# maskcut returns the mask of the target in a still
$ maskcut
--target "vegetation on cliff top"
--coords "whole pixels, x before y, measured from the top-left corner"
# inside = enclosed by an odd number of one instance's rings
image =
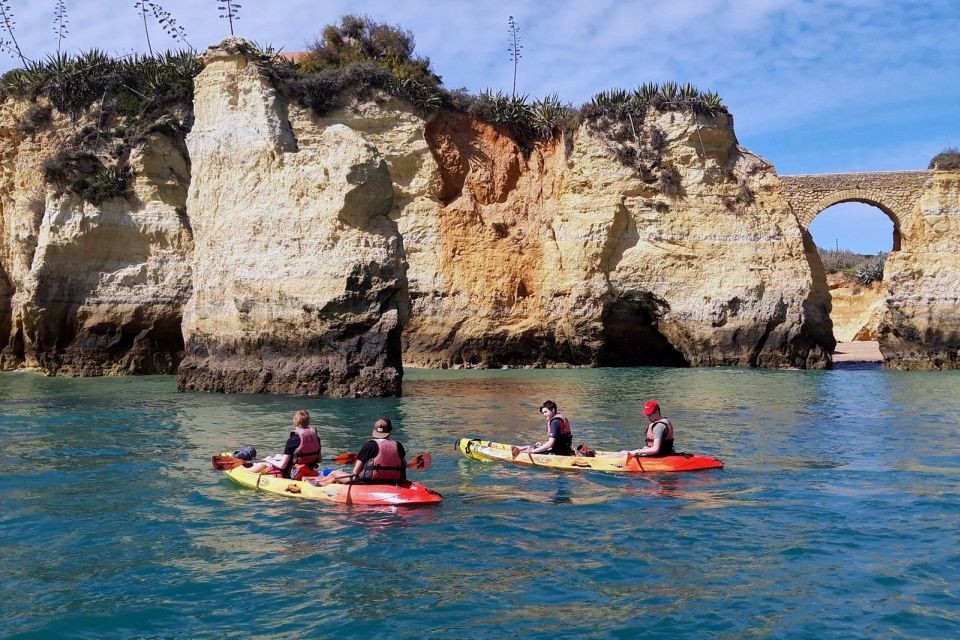
[[[944,170],[953,171],[960,170],[960,149],[953,147],[945,149],[931,159],[927,169],[936,170]]]
[[[432,70],[429,58],[414,55],[415,39],[411,32],[361,16],[346,15],[339,25],[328,25],[296,66],[277,56],[269,58],[269,66],[281,89],[322,116],[336,107],[342,94],[376,88],[408,101],[424,114],[445,108],[468,113],[486,122],[504,127],[525,151],[530,151],[536,142],[551,139],[561,131],[570,131],[586,122],[600,132],[619,132],[618,123],[627,123],[638,133],[647,109],[670,110],[689,110],[706,117],[727,112],[718,94],[701,92],[692,85],[675,83],[645,84],[633,91],[615,90],[602,92],[578,109],[562,102],[556,94],[532,100],[526,95],[507,94],[489,89],[475,96],[462,89],[451,91],[444,88],[440,77]],[[635,157],[622,159],[635,165]],[[633,141],[639,145],[639,135],[632,135]]]
[[[163,130],[182,138],[193,123],[193,80],[203,67],[190,51],[168,52],[152,56],[137,55],[114,59],[98,49],[77,55],[62,53],[52,54],[42,61],[28,61],[25,67],[7,72],[0,78],[3,96],[14,96],[32,101],[16,127],[20,135],[31,136],[50,126],[53,120],[52,108],[76,121],[86,113],[93,121],[64,143],[61,151],[47,161],[45,171],[46,180],[61,192],[70,191],[96,206],[110,198],[127,194],[132,176],[128,166],[129,151],[154,131]]]
[[[829,249],[819,248],[818,250],[826,273],[842,273],[854,278],[861,284],[866,286],[874,282],[882,281],[887,254],[868,255],[858,254],[846,249]]]

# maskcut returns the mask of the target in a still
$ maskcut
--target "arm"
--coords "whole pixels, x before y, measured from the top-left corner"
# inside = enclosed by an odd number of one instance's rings
[[[648,447],[646,446],[639,449],[633,451],[634,455],[654,455],[658,453],[660,449],[661,443],[662,438],[658,436],[659,437],[655,437],[653,443]]]
[[[551,450],[555,443],[555,438],[551,435],[546,442],[536,444],[525,449],[531,453],[539,453]]]

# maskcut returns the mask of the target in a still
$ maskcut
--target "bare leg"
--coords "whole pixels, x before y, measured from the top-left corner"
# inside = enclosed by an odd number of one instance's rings
[[[353,474],[337,469],[320,479],[319,483],[322,487],[335,482],[342,483],[346,483],[353,479]]]

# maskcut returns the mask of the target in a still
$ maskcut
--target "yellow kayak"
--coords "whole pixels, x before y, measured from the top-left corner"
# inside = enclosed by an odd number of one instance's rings
[[[596,457],[562,456],[547,454],[533,454],[523,451],[516,451],[517,446],[478,439],[461,438],[456,445],[458,450],[465,456],[474,460],[503,462],[561,470],[575,471],[584,470],[629,473],[654,472],[676,472],[723,468],[723,463],[718,459],[703,455],[683,453],[660,457],[650,457],[607,451],[596,451]]]

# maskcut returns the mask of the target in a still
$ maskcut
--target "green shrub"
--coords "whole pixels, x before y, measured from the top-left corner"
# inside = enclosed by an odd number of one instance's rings
[[[95,156],[88,152],[76,150],[67,150],[46,161],[44,165],[44,177],[48,183],[54,185],[60,194],[68,191],[77,195],[85,201],[98,206],[107,200],[116,197],[123,197],[128,194],[133,175],[128,167],[120,166],[107,167]]]
[[[330,25],[325,27],[320,38],[310,47],[308,55],[298,63],[300,71],[307,74],[314,72],[341,68],[358,63],[369,63],[387,70],[399,80],[410,80],[427,89],[439,89],[442,79],[432,71],[429,58],[414,56],[415,40],[412,32],[397,27],[375,22],[367,16],[346,15],[342,17],[340,26]]]
[[[935,170],[949,170],[951,171],[960,170],[960,149],[951,147],[944,150],[933,158],[928,165],[928,169]]]

